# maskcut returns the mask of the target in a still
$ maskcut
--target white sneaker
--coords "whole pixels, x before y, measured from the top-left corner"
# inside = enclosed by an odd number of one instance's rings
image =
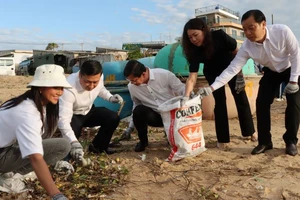
[[[17,176],[15,176],[15,174],[11,172],[7,172],[9,173],[1,174],[0,177],[0,191],[6,192],[9,193],[20,193],[26,191],[27,189],[24,182],[22,180],[23,177]]]

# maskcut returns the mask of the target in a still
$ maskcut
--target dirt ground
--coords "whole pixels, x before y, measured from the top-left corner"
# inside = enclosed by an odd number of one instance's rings
[[[115,192],[111,194],[102,196],[103,199],[121,199],[132,200],[137,199],[154,200],[158,200],[162,199],[167,200],[213,199],[240,200],[259,200],[264,199],[277,200],[281,199],[292,200],[300,199],[300,159],[299,155],[293,157],[285,154],[285,145],[282,139],[282,136],[285,130],[284,123],[284,113],[286,101],[278,102],[274,101],[272,108],[272,132],[274,149],[259,155],[251,155],[250,152],[257,144],[257,142],[245,141],[241,137],[238,119],[230,119],[231,140],[230,148],[224,151],[220,150],[216,148],[216,138],[213,120],[203,120],[203,129],[205,138],[206,146],[208,150],[194,158],[188,158],[177,162],[171,163],[165,161],[169,154],[170,150],[162,129],[151,129],[149,132],[150,143],[145,152],[137,153],[133,151],[135,145],[137,141],[137,135],[133,132],[131,141],[124,141],[118,153],[109,156],[114,159],[120,158],[130,173],[126,177],[125,184],[117,188]],[[26,90],[26,86],[33,77],[22,77],[18,76],[12,77],[0,76],[0,102],[20,94]],[[123,131],[128,122],[123,122],[118,130]],[[146,153],[146,159],[142,162],[141,155]],[[253,118],[256,125],[256,117]]]

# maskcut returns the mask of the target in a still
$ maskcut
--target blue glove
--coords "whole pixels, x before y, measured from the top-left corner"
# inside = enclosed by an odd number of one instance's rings
[[[299,86],[298,83],[292,84],[293,83],[288,83],[285,88],[283,93],[284,95],[288,94],[292,94],[297,92],[299,90]]]
[[[236,82],[235,89],[237,94],[238,94],[243,91],[245,90],[245,81],[243,76],[239,75],[238,74],[236,78]]]

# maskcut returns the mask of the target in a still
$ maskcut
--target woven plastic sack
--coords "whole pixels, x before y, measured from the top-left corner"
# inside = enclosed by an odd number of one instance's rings
[[[163,120],[164,128],[166,132],[169,142],[172,147],[171,153],[167,159],[169,161],[176,161],[182,159],[186,157],[192,157],[198,155],[206,150],[202,127],[202,117],[201,100],[199,95],[198,95],[188,101],[184,107],[180,107],[180,99],[183,97],[175,97],[171,99],[160,105],[158,109],[160,112]]]

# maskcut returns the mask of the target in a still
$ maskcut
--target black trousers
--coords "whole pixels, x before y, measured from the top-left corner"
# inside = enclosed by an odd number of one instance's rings
[[[213,92],[213,94],[215,101],[215,106],[214,110],[215,120],[216,133],[218,142],[222,143],[226,143],[230,142],[230,138],[229,125],[227,109],[226,103],[226,99],[225,86],[224,86]],[[237,94],[235,89],[236,75],[228,83],[232,94],[234,98],[237,109],[240,126],[241,132],[242,132],[242,136],[246,137],[247,136],[251,136],[255,131],[254,125],[253,121],[250,107],[248,99],[245,90]],[[210,86],[215,80],[216,76],[209,76],[205,76]]]
[[[150,108],[143,105],[137,105],[133,111],[133,120],[136,130],[137,130],[139,139],[142,144],[148,144],[148,135],[147,137],[148,130],[148,126],[159,127],[163,127],[163,124],[161,116],[158,112],[156,112]]]
[[[281,83],[284,82],[286,85],[289,81],[291,69],[290,68],[280,73],[274,72],[265,67],[264,68],[264,74],[259,84],[260,84],[257,98],[256,102],[257,116],[257,120],[258,138],[259,144],[263,144],[266,145],[272,143],[271,136],[271,124],[270,107],[273,102],[276,91]],[[297,133],[299,128],[300,116],[300,90],[293,94],[286,94],[287,106],[285,112],[285,125],[286,131],[283,136],[283,138],[286,144],[297,144]],[[299,79],[298,82],[299,85]]]
[[[105,150],[107,149],[113,134],[119,123],[120,119],[116,112],[114,112],[104,107],[95,107],[93,106],[91,110],[85,115],[73,115],[71,122],[71,126],[77,138],[81,137],[81,132],[83,127],[88,127],[101,126],[97,134],[93,140],[92,142],[94,146],[100,150]]]

